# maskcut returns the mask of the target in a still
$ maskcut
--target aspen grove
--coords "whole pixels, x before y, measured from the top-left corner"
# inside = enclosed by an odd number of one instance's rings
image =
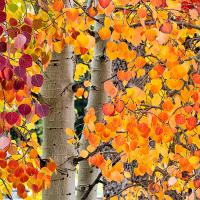
[[[15,200],[14,193],[21,199],[34,200],[97,200],[98,185],[103,188],[102,199],[113,200],[200,200],[200,0],[0,0],[0,199],[6,199]],[[38,126],[42,122],[41,132],[40,136]]]

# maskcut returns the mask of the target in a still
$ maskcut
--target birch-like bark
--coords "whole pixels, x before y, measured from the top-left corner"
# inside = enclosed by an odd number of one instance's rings
[[[111,62],[105,60],[104,52],[106,43],[106,41],[99,40],[96,44],[95,49],[94,56],[91,65],[91,84],[95,88],[90,91],[88,104],[88,108],[93,107],[94,107],[97,118],[97,120],[101,120],[103,118],[102,111],[102,104],[106,102],[107,98],[107,96],[104,91],[102,82],[107,79],[111,76]],[[82,198],[84,194],[87,190],[89,185],[91,185],[94,181],[98,175],[98,171],[95,167],[91,168],[88,163],[88,161],[81,161],[79,164],[78,180],[77,195],[76,200],[82,200]],[[97,184],[90,193],[88,197],[87,196],[87,200],[96,200],[97,194]],[[88,142],[86,141],[84,137],[82,137],[80,142],[81,147],[79,148],[84,149],[88,146]],[[97,22],[95,25],[95,31],[98,31],[102,26]],[[101,17],[102,22],[104,18],[103,16],[102,16]]]
[[[45,73],[45,79],[44,84],[42,89],[42,93],[43,97],[50,107],[50,113],[44,120],[44,130],[43,153],[43,158],[51,158],[57,163],[59,172],[57,172],[53,175],[50,189],[43,192],[43,200],[75,200],[75,168],[72,163],[68,162],[64,163],[67,159],[74,155],[75,152],[73,146],[67,144],[67,136],[65,132],[66,127],[73,129],[74,125],[74,105],[73,92],[69,90],[65,90],[63,93],[64,88],[72,83],[73,83],[73,63],[71,59],[72,54],[70,48],[66,47],[61,54],[54,53],[51,61]],[[59,173],[62,171],[64,173]]]

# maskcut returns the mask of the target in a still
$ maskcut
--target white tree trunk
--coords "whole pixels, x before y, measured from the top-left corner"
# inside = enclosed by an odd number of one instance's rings
[[[105,61],[105,59],[103,59],[104,55],[104,51],[106,43],[106,41],[99,40],[96,44],[95,49],[94,56],[91,65],[91,86],[95,86],[96,90],[91,90],[89,96],[88,108],[93,107],[94,107],[97,118],[97,120],[101,120],[103,116],[102,115],[102,104],[106,102],[107,98],[107,96],[104,91],[102,82],[107,79],[111,76],[111,62],[109,61]],[[78,182],[77,195],[76,200],[80,200],[83,195],[87,190],[89,185],[93,183],[99,172],[96,168],[91,168],[88,163],[88,161],[83,161],[79,163]],[[88,200],[96,200],[97,194],[97,184],[90,193],[87,199]],[[81,140],[81,149],[86,149],[87,145],[88,147],[88,142],[86,141],[84,137],[82,137]],[[95,27],[95,31],[98,31],[101,27],[100,23],[96,23]]]
[[[66,126],[73,129],[74,125],[74,107],[73,92],[68,90],[63,92],[64,88],[73,82],[73,63],[71,59],[69,59],[72,55],[69,47],[66,47],[61,54],[53,53],[53,56],[51,62],[46,71],[44,84],[42,90],[42,94],[45,100],[50,106],[50,112],[48,116],[44,119],[44,130],[43,153],[43,158],[52,158],[56,162],[58,166],[62,165],[58,168],[64,171],[64,174],[57,172],[53,175],[50,189],[43,192],[43,200],[75,200],[75,167],[69,162],[64,163],[66,164],[60,165],[63,163],[70,157],[74,155],[74,150],[73,146],[67,144],[67,137],[65,132]]]

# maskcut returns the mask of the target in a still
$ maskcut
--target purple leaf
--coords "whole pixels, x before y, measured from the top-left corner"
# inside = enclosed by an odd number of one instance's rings
[[[0,150],[2,150],[9,146],[10,142],[10,139],[9,138],[5,136],[1,136],[0,139]]]
[[[47,116],[49,113],[49,106],[46,104],[36,104],[35,109],[35,113],[41,118]]]
[[[27,54],[23,54],[19,60],[19,65],[24,67],[27,68],[32,66],[32,57],[31,56]]]
[[[0,11],[0,23],[2,23],[6,21],[6,13],[2,11]]]
[[[14,47],[17,49],[23,49],[24,45],[26,42],[26,37],[22,34],[18,34],[14,41]]]
[[[18,112],[10,112],[6,114],[5,117],[6,121],[11,125],[13,125],[18,121],[19,117],[20,116],[16,113]]]
[[[43,83],[43,76],[40,74],[35,74],[37,75],[33,75],[31,78],[31,81],[32,85],[37,87],[41,87]]]
[[[15,75],[16,75],[21,78],[23,78],[26,74],[26,68],[22,66],[17,66],[19,67],[15,67],[14,71]]]
[[[21,104],[18,108],[18,109],[21,114],[21,115],[25,116],[29,114],[31,111],[31,107],[27,104]]]
[[[0,54],[2,52],[6,52],[7,48],[7,44],[4,42],[0,42]]]
[[[0,71],[3,70],[6,64],[6,58],[0,55]]]

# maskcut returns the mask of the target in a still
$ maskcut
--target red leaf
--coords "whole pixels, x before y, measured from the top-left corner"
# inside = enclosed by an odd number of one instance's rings
[[[10,112],[6,114],[5,118],[7,122],[11,125],[13,125],[18,121],[19,117],[20,116],[16,113],[18,112]]]
[[[186,1],[182,1],[181,5],[181,9],[185,11],[189,11],[187,10],[194,8],[194,5],[191,3]]]
[[[19,35],[20,30],[18,28],[14,27],[11,27],[13,28],[9,28],[7,31],[10,38],[11,37],[13,40],[16,36],[17,38],[18,33]]]
[[[15,18],[11,18],[10,17],[9,22],[11,26],[16,26],[18,23],[16,19]]]
[[[21,28],[22,31],[25,32],[30,33],[31,35],[32,31],[32,28],[31,27],[27,25],[23,25]]]
[[[0,11],[3,11],[5,7],[5,0],[0,0]]]
[[[3,31],[3,27],[1,25],[0,27],[0,37],[2,35]]]
[[[0,42],[0,54],[2,52],[6,52],[7,50],[7,44],[4,42]]]
[[[6,59],[2,56],[0,56],[0,71],[5,67],[6,63]]]
[[[100,4],[102,8],[107,8],[111,1],[112,0],[99,0],[99,4]]]
[[[19,112],[24,116],[28,115],[31,111],[31,107],[29,105],[25,104],[21,104],[18,108]]]
[[[25,83],[24,80],[20,79],[16,79],[14,82],[13,87],[16,91],[19,90],[23,90],[24,88]]]
[[[0,11],[0,23],[2,23],[6,21],[6,13],[2,11]]]
[[[27,68],[32,66],[32,57],[31,56],[27,54],[23,54],[19,60],[19,65],[23,67]]]
[[[13,76],[13,70],[9,67],[5,67],[2,72],[4,72],[2,74],[4,79],[6,80],[10,80]]]

